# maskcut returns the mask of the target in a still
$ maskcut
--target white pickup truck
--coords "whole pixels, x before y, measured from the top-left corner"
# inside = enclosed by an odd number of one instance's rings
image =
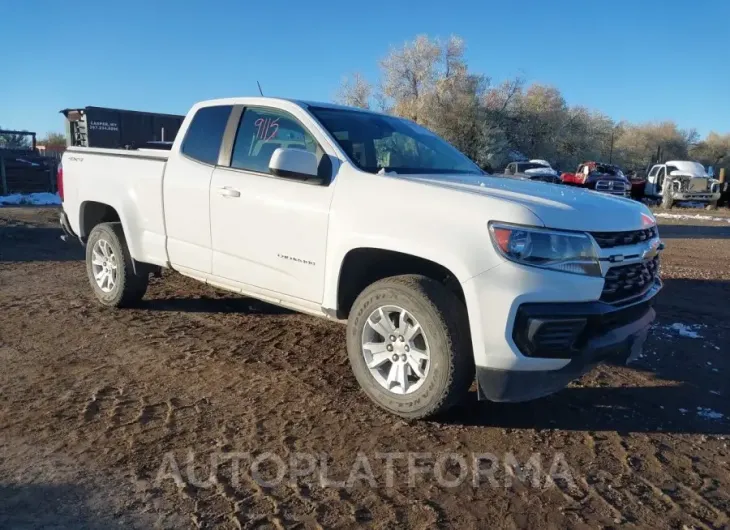
[[[663,164],[657,164],[653,166],[648,174],[645,186],[645,195],[652,198],[661,199],[661,203],[664,208],[672,208],[675,203],[681,201],[688,201],[706,203],[708,209],[716,209],[718,201],[721,197],[720,182],[708,175],[703,165],[698,162],[688,161],[669,161]]]
[[[270,98],[232,98],[197,103],[186,117],[170,150],[114,150],[72,147],[64,153],[59,180],[63,203],[62,228],[86,246],[86,266],[92,290],[101,304],[114,307],[133,304],[144,296],[150,274],[163,266],[212,285],[306,313],[347,323],[347,351],[355,376],[366,393],[380,406],[403,417],[420,418],[444,411],[466,394],[476,375],[479,397],[497,401],[525,401],[555,392],[606,358],[624,360],[639,350],[654,316],[653,301],[662,284],[658,276],[660,241],[653,214],[639,202],[578,189],[489,176],[438,136],[408,120],[347,107]]]

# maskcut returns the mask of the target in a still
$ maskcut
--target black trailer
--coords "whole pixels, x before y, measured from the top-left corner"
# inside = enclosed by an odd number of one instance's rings
[[[74,109],[65,109],[61,111],[66,118],[66,137],[68,146],[76,146],[110,148],[133,148],[152,142],[173,142],[185,116],[89,106],[84,108]]]

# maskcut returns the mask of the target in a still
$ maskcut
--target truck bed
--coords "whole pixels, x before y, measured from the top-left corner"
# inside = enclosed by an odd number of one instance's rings
[[[163,264],[167,261],[163,212],[163,176],[170,152],[166,150],[148,149],[129,150],[100,148],[71,147],[62,155],[64,192],[63,205],[73,231],[81,237],[86,237],[83,220],[85,216],[94,215],[95,203],[111,206],[128,231],[128,241],[132,257],[146,263]]]

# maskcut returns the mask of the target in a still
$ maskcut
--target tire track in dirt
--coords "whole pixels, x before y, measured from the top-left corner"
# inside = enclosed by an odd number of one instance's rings
[[[341,326],[222,293],[171,273],[152,283],[148,297],[138,310],[115,311],[98,308],[90,299],[82,262],[33,261],[22,263],[0,262],[0,356],[12,377],[3,376],[0,415],[4,436],[0,448],[29,442],[48,453],[138,486],[128,499],[130,509],[153,513],[163,525],[175,521],[202,528],[304,527],[445,527],[566,528],[622,524],[640,527],[721,527],[727,523],[728,460],[727,441],[717,435],[626,432],[649,420],[634,412],[663,414],[646,393],[637,399],[613,398],[612,408],[589,408],[579,395],[602,389],[661,386],[655,374],[608,366],[591,374],[566,395],[531,406],[475,406],[462,423],[426,422],[411,424],[385,415],[362,398],[348,367]],[[383,467],[373,469],[378,489],[362,483],[347,491],[302,481],[263,488],[244,465],[236,483],[229,466],[217,470],[209,487],[155,480],[165,455],[173,453],[184,475],[188,448],[196,453],[192,468],[198,478],[211,476],[207,458],[214,452],[248,451],[253,457],[269,452],[288,458],[296,452],[328,453],[335,477],[344,478],[359,451],[371,455],[381,451],[406,452],[515,453],[524,459],[534,452],[564,451],[580,486],[548,489],[471,487],[443,488],[430,479],[409,487],[404,481],[407,465],[396,465],[399,482],[387,489]],[[676,318],[690,318],[691,285],[672,299]],[[10,476],[21,460],[0,458],[0,478]],[[674,364],[696,352],[672,344]],[[25,465],[34,470],[42,457],[25,452]],[[687,381],[696,396],[703,385]],[[720,309],[714,308],[704,316],[717,319]],[[581,418],[572,424],[566,420],[569,413]],[[603,405],[602,400],[589,398],[588,403]],[[543,420],[553,415],[554,425]],[[491,415],[484,421],[475,414]]]

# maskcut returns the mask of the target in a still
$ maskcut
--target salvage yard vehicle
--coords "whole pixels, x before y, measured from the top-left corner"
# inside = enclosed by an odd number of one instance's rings
[[[576,173],[563,173],[560,178],[564,184],[586,188],[605,193],[626,197],[631,197],[631,182],[627,179],[618,166],[596,162],[586,162],[579,165]]]
[[[663,208],[672,208],[677,201],[690,201],[704,203],[710,208],[717,208],[717,203],[721,196],[720,182],[708,175],[703,165],[697,162],[687,161],[669,161],[664,164],[657,164],[652,167],[647,177],[645,188],[645,196],[660,199]]]
[[[346,347],[356,379],[369,397],[384,409],[407,418],[423,418],[446,410],[464,397],[476,375],[479,397],[499,401],[525,401],[553,393],[607,358],[623,360],[639,352],[655,313],[652,304],[662,285],[658,274],[661,245],[655,219],[646,205],[581,190],[486,175],[469,159],[429,130],[405,119],[334,105],[258,97],[214,100],[196,104],[187,115],[170,150],[124,150],[72,147],[65,152],[58,183],[63,196],[62,228],[86,245],[86,270],[95,297],[103,306],[118,307],[134,304],[144,296],[151,273],[165,267],[212,285],[299,311],[347,323]]]
[[[504,171],[504,175],[507,176],[535,181],[560,184],[561,180],[557,172],[549,166],[546,162],[540,161],[530,161],[528,162],[513,162],[507,165]]]

